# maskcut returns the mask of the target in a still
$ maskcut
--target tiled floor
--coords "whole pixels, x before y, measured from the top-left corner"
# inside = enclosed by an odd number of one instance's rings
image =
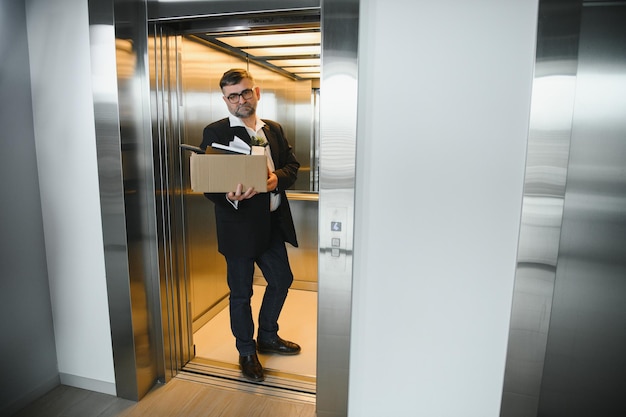
[[[299,355],[291,356],[267,355],[259,355],[260,361],[266,369],[310,377],[314,377],[316,370],[317,302],[317,292],[290,289],[289,293],[279,321],[280,330],[279,334],[282,338],[293,341],[301,345],[302,351]],[[194,339],[197,357],[236,365],[238,361],[238,355],[235,346],[235,342],[230,329],[228,308],[227,307],[194,334]],[[253,317],[257,317],[265,287],[255,285],[252,303]]]

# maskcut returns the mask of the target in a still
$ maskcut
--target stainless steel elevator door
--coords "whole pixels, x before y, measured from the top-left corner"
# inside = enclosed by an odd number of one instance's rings
[[[582,13],[576,94],[561,239],[538,415],[554,417],[611,416],[626,415],[624,396],[626,392],[626,94],[626,3],[608,5],[585,4]]]
[[[540,11],[536,71],[524,197],[524,203],[501,417],[569,417],[626,415],[626,404],[623,399],[626,385],[626,192],[626,2],[589,2],[583,3],[546,0],[540,4]]]

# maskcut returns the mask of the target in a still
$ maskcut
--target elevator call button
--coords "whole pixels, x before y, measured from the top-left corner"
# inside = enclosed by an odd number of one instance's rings
[[[351,230],[349,211],[347,207],[328,207],[324,211],[320,206],[320,212],[322,216],[319,223],[324,226],[319,228],[321,256],[319,260],[320,266],[320,271],[327,271],[330,273],[340,273],[346,271],[348,255],[351,251],[349,249],[350,240],[348,234]]]

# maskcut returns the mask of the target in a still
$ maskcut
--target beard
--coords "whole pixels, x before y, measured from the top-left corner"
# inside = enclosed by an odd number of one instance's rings
[[[245,103],[244,103],[233,110],[233,115],[240,118],[244,118],[249,117],[255,114],[255,107],[249,104]]]

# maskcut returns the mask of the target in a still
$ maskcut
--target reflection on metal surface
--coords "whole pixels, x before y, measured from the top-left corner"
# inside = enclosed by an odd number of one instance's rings
[[[121,397],[136,400],[147,393],[161,373],[159,357],[162,347],[160,328],[160,308],[156,260],[154,189],[151,167],[152,163],[149,122],[145,117],[148,104],[143,101],[142,91],[148,91],[145,63],[146,50],[145,15],[142,1],[120,3],[110,0],[90,0],[89,5],[90,30],[93,70],[94,102],[104,244],[117,395]]]
[[[576,94],[561,239],[538,414],[543,416],[570,417],[623,415],[626,410],[624,403],[626,364],[624,357],[626,348],[626,84],[626,1],[608,3],[584,2],[582,12]]]
[[[322,22],[323,40],[320,114],[319,217],[319,242],[318,363],[317,416],[347,416],[351,314],[353,218],[354,204],[357,96],[357,60],[359,0],[323,0],[322,5]]]
[[[580,417],[592,415],[620,415],[624,413],[623,397],[626,387],[623,355],[626,350],[626,304],[623,299],[626,291],[626,173],[624,169],[626,158],[626,2],[584,2],[542,1],[540,8],[539,33],[527,171],[515,290],[501,416],[527,416]]]
[[[515,283],[501,411],[501,417],[518,416],[534,417],[537,412],[548,333],[557,260],[560,240],[575,91],[580,5],[575,1],[564,1],[540,0],[535,75],[533,86],[525,181]]]
[[[296,201],[294,200],[303,201],[315,201],[315,202],[319,201],[319,195],[318,193],[308,192],[309,193],[303,192],[291,191],[287,191],[287,195],[290,201]]]
[[[176,90],[178,83],[176,72],[179,65],[180,37],[172,35],[165,30],[157,31],[152,24],[147,50],[149,66],[150,87],[152,100],[151,111],[154,158],[155,191],[158,203],[156,207],[157,227],[157,241],[159,245],[159,283],[161,295],[161,311],[163,335],[163,355],[164,379],[167,381],[179,371],[184,363],[192,357],[191,345],[192,335],[191,329],[185,320],[189,309],[188,297],[189,285],[180,269],[184,268],[186,256],[184,252],[182,228],[183,224],[179,152],[172,149],[172,141],[176,140],[181,124],[181,115],[177,110],[180,104]]]

